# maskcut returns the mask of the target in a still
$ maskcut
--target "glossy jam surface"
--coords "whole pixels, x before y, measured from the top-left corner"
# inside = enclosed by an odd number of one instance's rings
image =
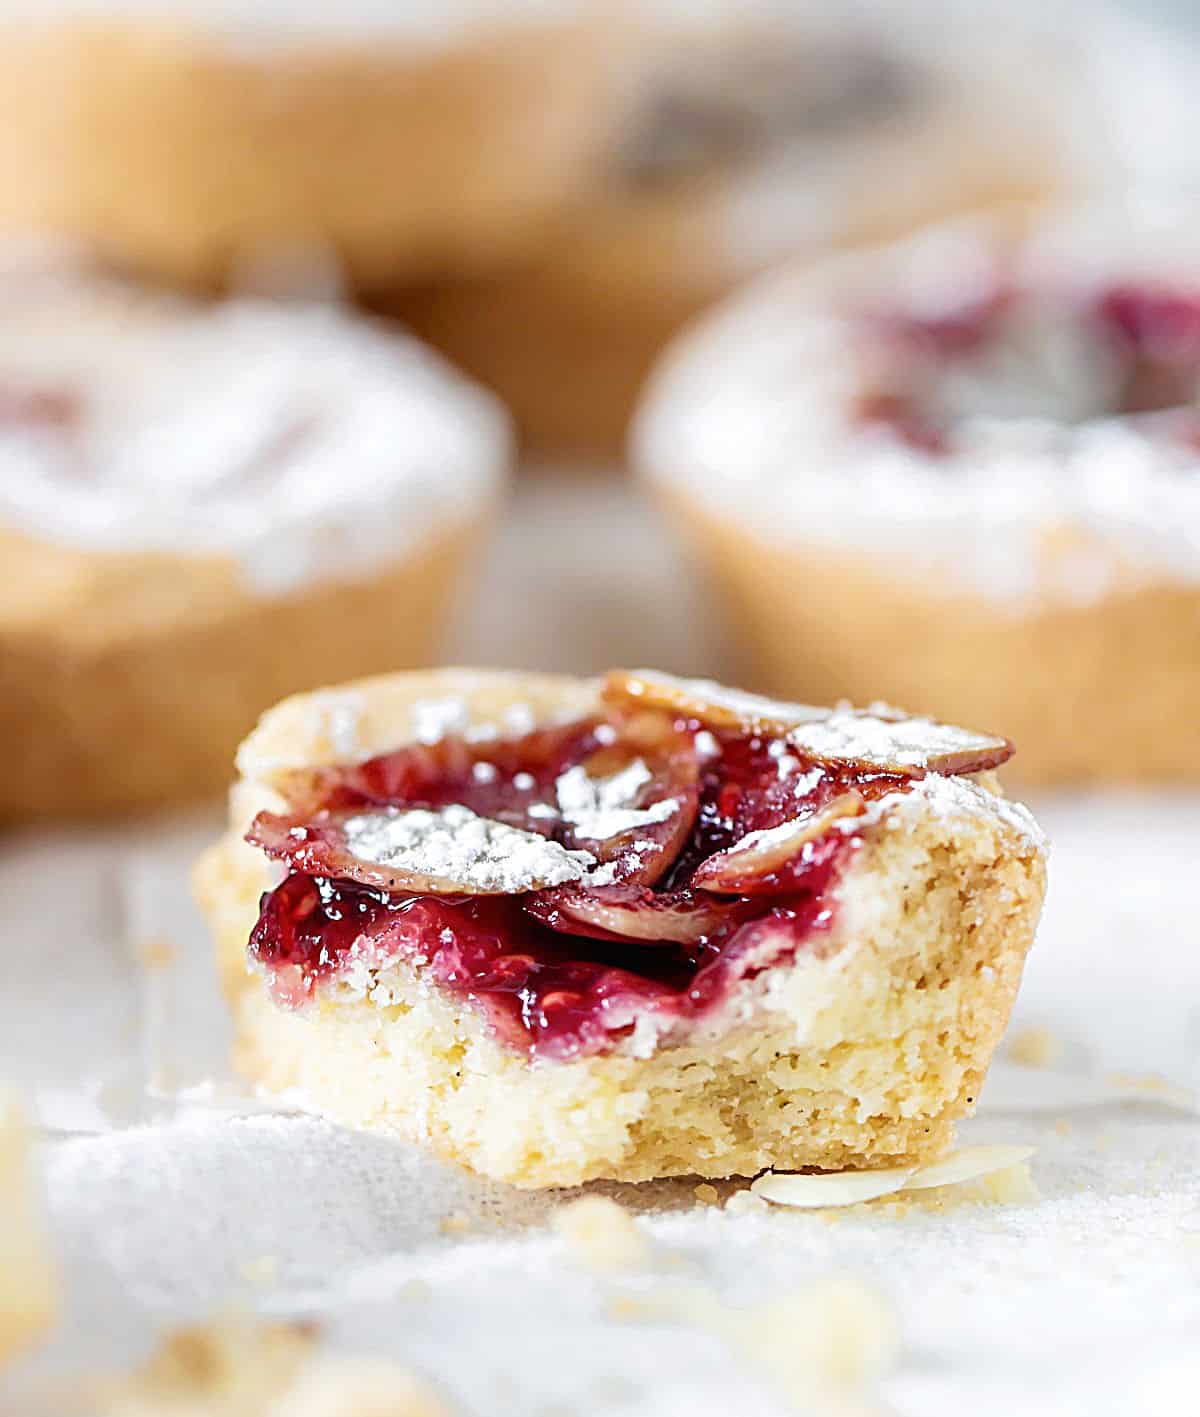
[[[1040,306],[1034,295],[1000,288],[953,311],[930,319],[894,314],[868,317],[864,327],[868,343],[884,357],[884,372],[878,383],[859,400],[855,415],[862,426],[884,429],[912,449],[937,458],[953,452],[953,424],[929,392],[942,376],[967,364],[986,361],[1012,339],[1015,323],[1046,318],[1048,338],[1055,319],[1072,320],[1116,373],[1114,395],[1107,407],[1096,411],[1103,416],[1152,416],[1145,422],[1148,433],[1190,447],[1200,447],[1200,293],[1130,284],[1113,284],[1075,308]],[[1008,409],[1008,416],[1019,415],[1020,409]],[[1020,359],[1019,348],[1008,357]]]
[[[738,982],[815,945],[833,918],[836,879],[859,842],[851,830],[823,830],[737,895],[692,887],[697,866],[753,833],[811,817],[850,792],[863,802],[906,788],[914,779],[855,765],[805,762],[777,741],[730,732],[710,734],[693,721],[674,720],[648,739],[644,724],[584,722],[482,745],[451,737],[432,747],[409,747],[361,765],[296,778],[294,816],[258,819],[249,838],[290,867],[284,882],[264,897],[249,948],[282,1005],[302,1005],[320,983],[399,959],[416,965],[428,982],[482,1010],[500,1040],[517,1050],[558,1059],[601,1052],[641,1025],[653,1028],[700,1016],[719,1006]],[[610,868],[606,884],[577,883],[513,895],[430,895],[381,888],[350,876],[341,831],[346,812],[393,807],[436,808],[451,802],[576,847],[585,841]],[[681,805],[666,820],[614,838],[607,854],[560,817],[555,786],[564,773],[585,763],[592,773],[618,771],[635,755],[647,767],[639,806],[670,796]]]

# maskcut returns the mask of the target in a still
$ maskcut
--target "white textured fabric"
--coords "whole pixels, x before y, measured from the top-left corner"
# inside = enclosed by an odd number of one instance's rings
[[[699,1205],[688,1182],[604,1189],[646,1216],[658,1255],[647,1271],[596,1277],[542,1223],[559,1196],[523,1195],[435,1163],[412,1148],[247,1098],[223,1065],[229,1036],[202,927],[186,900],[189,861],[219,827],[219,810],[91,834],[31,833],[8,838],[0,864],[5,916],[0,931],[0,1072],[24,1089],[48,1134],[40,1153],[55,1244],[63,1259],[69,1312],[50,1345],[12,1374],[34,1412],[63,1413],[60,1401],[34,1401],[47,1377],[136,1359],[165,1326],[228,1306],[321,1317],[331,1348],[391,1354],[431,1378],[464,1417],[517,1412],[546,1417],[707,1417],[748,1410],[769,1417],[795,1410],[747,1356],[706,1327],[670,1315],[645,1322],[614,1317],[614,1300],[704,1289],[742,1308],[847,1274],[865,1281],[897,1309],[901,1354],[865,1412],[1051,1417],[1181,1410],[1200,1379],[1200,1117],[1181,1105],[1200,1082],[1200,966],[1194,897],[1198,796],[1131,793],[1055,797],[1033,804],[1052,839],[1050,899],[1013,1028],[1047,1028],[1062,1045],[1054,1071],[999,1064],[964,1141],[1033,1142],[1040,1201],[930,1213],[728,1214]],[[624,494],[576,483],[542,493],[494,552],[491,585],[527,575],[532,541],[542,545],[544,574],[572,565],[564,596],[531,601],[518,633],[554,667],[599,669],[614,654],[552,624],[604,562],[586,534],[565,545],[560,521],[593,528],[619,522]],[[646,524],[628,538],[630,572],[612,594],[642,594],[654,613],[628,621],[629,659],[655,661],[673,623],[677,668],[723,673],[726,665],[670,588],[675,568]],[[460,649],[492,633],[495,598],[484,596],[460,636]],[[521,646],[491,637],[496,656]],[[1146,1090],[1154,1073],[1175,1091]]]

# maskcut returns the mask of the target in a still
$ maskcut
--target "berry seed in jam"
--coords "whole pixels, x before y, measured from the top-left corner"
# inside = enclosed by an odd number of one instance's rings
[[[247,838],[290,868],[282,884],[264,896],[249,946],[250,957],[266,974],[277,1002],[296,1007],[354,965],[376,970],[398,960],[414,966],[430,984],[480,1010],[501,1043],[540,1058],[562,1059],[604,1052],[642,1022],[658,1027],[699,1018],[720,1006],[739,982],[816,946],[833,919],[839,874],[860,843],[852,822],[871,800],[912,787],[915,777],[805,758],[778,739],[726,729],[714,733],[695,719],[642,711],[542,730],[517,738],[480,744],[452,737],[432,746],[410,746],[363,764],[298,775],[291,785],[293,816],[259,815]],[[587,855],[595,864],[569,884],[511,894],[434,894],[383,888],[349,858],[342,828],[348,813],[441,808],[453,803]],[[604,839],[592,814],[591,837],[571,817],[583,766],[603,817],[606,785],[627,784],[633,795],[611,818],[622,830]],[[743,867],[734,889],[709,861],[759,832],[786,840],[789,823],[815,823],[793,853],[734,854]]]

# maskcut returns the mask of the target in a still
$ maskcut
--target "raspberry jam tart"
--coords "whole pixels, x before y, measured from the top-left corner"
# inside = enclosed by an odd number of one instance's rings
[[[423,1139],[476,1169],[523,1184],[567,1184],[594,1176],[749,1173],[768,1164],[869,1165],[940,1151],[953,1118],[969,1107],[1005,1018],[1041,900],[1041,844],[1031,818],[984,785],[1013,750],[1005,739],[906,716],[886,708],[819,710],[644,671],[616,671],[600,684],[452,671],[378,681],[279,706],[242,749],[231,836],[204,858],[199,894],[216,927],[246,1068],[269,1083],[300,1084],[330,1114]],[[899,1061],[909,1052],[923,1060],[915,1076]]]
[[[762,685],[788,697],[882,696],[964,721],[1003,723],[1022,748],[1015,770],[1026,780],[1194,779],[1200,769],[1200,728],[1185,707],[1200,691],[1200,272],[1189,218],[1163,212],[1099,213],[1020,236],[983,222],[934,230],[894,248],[863,253],[821,270],[772,278],[736,300],[683,340],[653,381],[636,436],[638,460],[685,536],[697,546],[724,590]],[[837,586],[836,634],[830,623],[830,586]]]

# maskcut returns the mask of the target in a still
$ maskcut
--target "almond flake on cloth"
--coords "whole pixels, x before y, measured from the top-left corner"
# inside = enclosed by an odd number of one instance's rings
[[[794,1208],[821,1208],[848,1206],[900,1191],[914,1173],[911,1168],[828,1173],[767,1173],[756,1180],[750,1188],[752,1193],[773,1203]]]
[[[907,1192],[927,1189],[964,1182],[1015,1166],[1030,1159],[1036,1150],[1032,1145],[1012,1144],[985,1144],[965,1147],[952,1152],[940,1160],[919,1169],[902,1188]]]
[[[908,1192],[955,1184],[1008,1169],[1029,1159],[1034,1153],[1035,1147],[1018,1144],[994,1144],[961,1148],[926,1166],[829,1173],[785,1173],[767,1172],[753,1183],[750,1189],[752,1193],[778,1205],[807,1209],[849,1206],[899,1192]]]
[[[596,860],[588,851],[571,851],[547,837],[479,816],[463,805],[452,804],[437,810],[388,808],[347,818],[342,826],[348,851],[361,860],[409,877],[409,890],[442,894],[459,890],[476,894],[516,894],[581,880]]]

